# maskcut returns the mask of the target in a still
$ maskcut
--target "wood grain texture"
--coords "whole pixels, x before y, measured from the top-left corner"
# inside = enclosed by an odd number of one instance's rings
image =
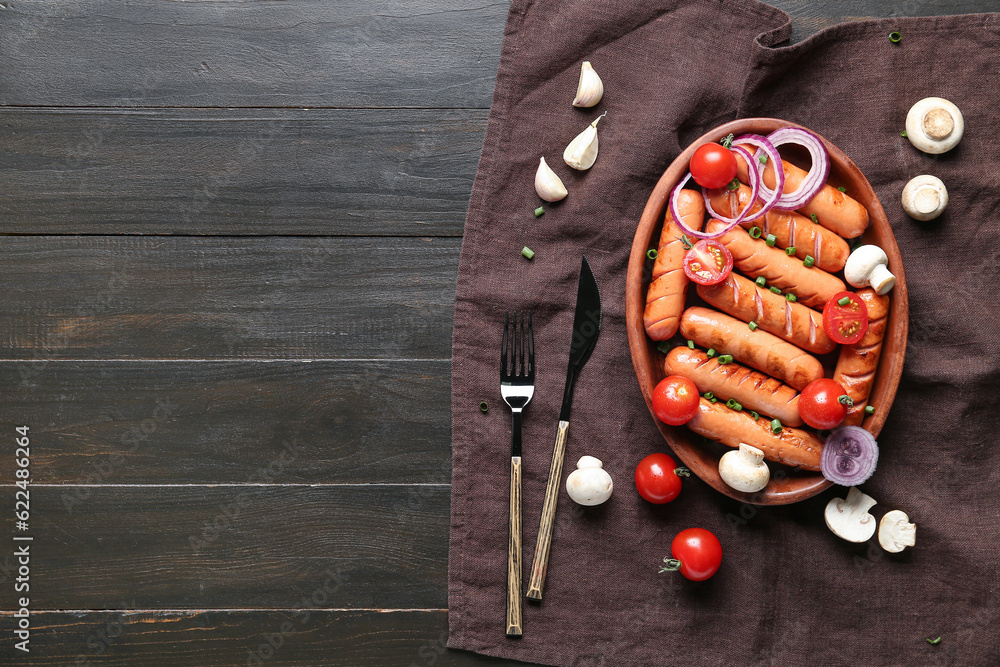
[[[5,323],[3,355],[14,359],[48,359],[393,358],[448,359],[460,239],[242,238],[144,237],[11,237],[4,241],[5,260],[0,266],[0,281],[6,288],[0,314]]]
[[[30,658],[27,664],[9,640],[0,644],[0,664],[81,665],[116,667],[181,667],[279,665],[285,667],[324,666],[343,667],[468,667],[485,665],[515,667],[526,663],[494,659],[464,651],[447,650],[447,613],[443,610],[382,612],[374,611],[287,610],[275,611],[216,610],[199,612],[97,611],[79,613],[45,612],[32,614],[33,627]],[[0,612],[0,623],[10,628],[12,612]],[[121,604],[130,606],[131,598]]]
[[[460,236],[485,128],[485,110],[350,110],[302,109],[232,110],[9,108],[0,108],[0,234],[195,234]]]
[[[522,478],[522,464],[520,456],[511,457],[509,503],[509,537],[507,567],[506,632],[508,636],[522,636],[522,505],[521,500]]]
[[[55,361],[0,362],[0,404],[4,405],[0,434],[11,433],[16,425],[27,424],[31,428],[34,482],[53,484],[194,484],[262,482],[267,474],[269,483],[450,483],[450,361],[433,361],[127,362],[89,362]],[[0,457],[0,482],[14,479],[14,457]],[[294,447],[295,456],[283,466],[273,464]],[[482,420],[503,420],[503,413],[481,415]]]
[[[295,608],[329,580],[333,581],[310,607],[331,608],[443,609],[447,606],[446,583],[450,497],[448,485],[378,485],[291,487],[272,485],[247,485],[235,487],[35,486],[30,488],[32,552],[31,609],[119,609],[124,599],[140,609]],[[0,553],[0,578],[12,581],[15,573],[13,562]]]
[[[542,599],[552,539],[558,500],[562,487],[562,472],[567,438],[570,424],[566,421],[559,421],[543,502],[528,586],[526,596],[530,599],[538,601]]]
[[[223,0],[188,2],[135,1],[125,10],[105,0],[65,0],[58,2],[9,2],[0,13],[0,61],[6,63],[0,94],[0,105],[293,107],[316,106],[341,107],[489,107],[508,3],[470,0],[349,0],[333,3],[316,0]]]

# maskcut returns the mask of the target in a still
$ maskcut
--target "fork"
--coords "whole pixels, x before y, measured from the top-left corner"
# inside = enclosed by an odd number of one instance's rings
[[[512,438],[510,476],[509,517],[509,534],[507,582],[506,631],[507,636],[521,636],[522,630],[521,582],[522,578],[521,499],[522,411],[532,398],[534,393],[535,367],[533,335],[531,313],[514,313],[506,312],[501,348],[501,395],[512,411]]]

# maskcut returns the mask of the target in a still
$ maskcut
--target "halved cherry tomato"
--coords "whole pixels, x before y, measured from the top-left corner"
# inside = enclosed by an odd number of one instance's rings
[[[838,344],[853,344],[859,342],[866,332],[869,324],[867,308],[864,302],[853,292],[844,291],[836,294],[827,302],[823,312],[824,329],[829,337]],[[841,304],[844,299],[849,300]]]
[[[716,240],[699,240],[685,255],[683,261],[683,268],[688,278],[694,282],[703,285],[715,285],[726,279],[733,267],[733,257],[730,250]]]
[[[665,378],[659,382],[652,392],[652,406],[654,414],[662,421],[668,424],[676,426],[684,424],[691,420],[697,413],[699,409],[700,397],[696,385],[690,379],[677,375],[673,375]]]
[[[678,533],[671,545],[671,554],[675,560],[666,567],[664,571],[678,569],[683,576],[693,581],[704,581],[713,576],[718,570],[721,564],[723,555],[720,541],[714,534],[704,528],[689,528]]]
[[[695,182],[703,187],[712,189],[724,187],[735,179],[737,174],[737,160],[730,150],[717,143],[710,143],[700,146],[694,153],[690,162],[689,169]]]
[[[798,407],[801,418],[808,425],[821,430],[832,429],[840,425],[847,414],[848,404],[840,402],[840,397],[846,396],[846,392],[840,384],[830,378],[822,378],[809,383],[802,391],[799,397]]]
[[[638,465],[635,474],[635,483],[640,496],[652,504],[664,504],[670,502],[678,496],[682,487],[681,477],[675,472],[679,469],[671,457],[663,453],[657,453],[646,456]]]

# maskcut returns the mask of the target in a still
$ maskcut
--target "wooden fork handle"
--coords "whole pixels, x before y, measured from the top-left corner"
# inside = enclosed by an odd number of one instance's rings
[[[569,421],[560,421],[558,427],[543,505],[540,524],[533,559],[527,597],[534,600],[542,600],[542,591],[546,577],[557,502],[561,483],[562,470],[569,425]]]
[[[521,508],[521,456],[512,456],[510,471],[509,544],[508,554],[507,583],[506,632],[508,636],[522,636],[522,608],[521,593],[522,571]]]

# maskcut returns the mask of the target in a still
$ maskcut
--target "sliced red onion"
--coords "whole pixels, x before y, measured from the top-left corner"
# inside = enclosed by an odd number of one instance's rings
[[[763,181],[763,175],[766,165],[761,165],[757,156],[746,160],[748,168],[748,179],[752,173],[756,172],[760,182],[759,189],[762,200],[762,207],[759,211],[743,220],[743,222],[752,222],[763,217],[773,208],[779,200],[784,186],[784,171],[780,168],[781,158],[776,148],[767,138],[760,135],[742,135],[733,141],[733,146],[751,145],[763,152],[774,167],[777,188],[772,191]]]
[[[804,147],[810,153],[812,164],[808,173],[795,191],[781,194],[774,207],[781,210],[794,210],[800,208],[813,198],[825,184],[830,171],[830,159],[824,145],[817,135],[804,129],[787,127],[779,129],[768,135],[767,139],[775,148],[781,145],[794,144]],[[776,188],[777,192],[783,192],[783,171],[779,168],[781,164],[780,159],[775,164],[776,173],[782,172],[782,185]],[[763,190],[766,197],[769,190],[764,184]]]
[[[712,206],[707,190],[703,190],[703,197],[707,212],[714,218],[728,224],[727,231],[744,221],[747,214],[756,202],[759,193],[760,179],[757,173],[751,170],[748,176],[750,182],[751,192],[748,204],[742,210],[736,218],[724,216],[716,212]],[[740,154],[749,164],[753,159],[748,150],[741,147],[732,147],[731,150]]]
[[[868,480],[875,471],[878,459],[879,449],[875,439],[868,431],[856,426],[841,426],[830,433],[824,445],[821,457],[821,471],[825,478],[837,484],[849,487],[858,485]]]
[[[736,223],[729,224],[723,229],[716,232],[708,233],[691,229],[684,223],[681,217],[678,213],[678,203],[680,193],[684,186],[692,177],[690,171],[678,184],[672,192],[669,201],[669,213],[677,224],[685,234],[701,239],[715,239],[721,236],[734,227]]]

